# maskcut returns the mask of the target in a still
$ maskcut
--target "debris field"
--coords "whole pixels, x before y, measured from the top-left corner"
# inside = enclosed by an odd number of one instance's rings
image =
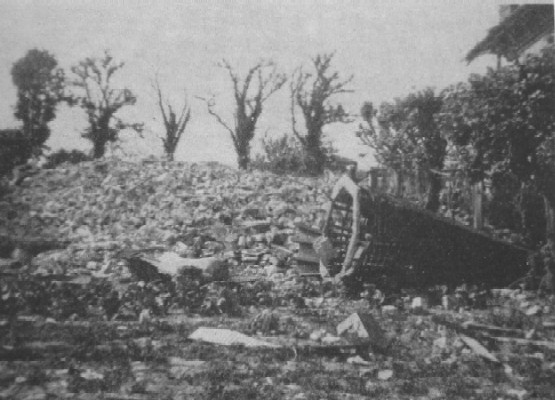
[[[339,177],[329,174],[319,178],[284,177],[262,172],[242,172],[217,164],[169,163],[149,160],[134,163],[108,159],[38,171],[0,198],[0,399],[345,399],[552,399],[555,392],[555,301],[553,295],[516,289],[437,285],[424,289],[404,288],[393,293],[370,283],[354,295],[332,277],[322,277],[317,253],[307,245],[322,228],[333,185]]]

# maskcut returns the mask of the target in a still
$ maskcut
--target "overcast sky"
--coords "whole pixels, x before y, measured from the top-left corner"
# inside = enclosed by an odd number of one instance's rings
[[[439,89],[467,78],[471,72],[484,72],[487,65],[494,65],[493,56],[483,56],[468,66],[463,60],[465,55],[498,21],[498,6],[508,1],[478,0],[413,0],[399,1],[339,0],[223,1],[197,0],[131,1],[117,0],[60,0],[38,1],[0,0],[0,128],[18,126],[12,115],[17,96],[10,75],[11,66],[31,48],[45,49],[54,54],[65,70],[85,57],[102,55],[104,49],[109,49],[115,58],[126,63],[118,78],[117,84],[131,89],[139,96],[137,105],[125,113],[132,120],[145,123],[147,139],[133,146],[137,153],[161,153],[161,141],[154,136],[163,132],[150,81],[158,73],[164,91],[172,102],[179,104],[186,89],[193,109],[193,118],[175,158],[183,160],[217,160],[233,164],[235,157],[228,134],[207,114],[204,105],[194,97],[215,94],[221,112],[231,123],[230,80],[224,71],[215,64],[224,57],[241,73],[261,58],[272,58],[287,74],[318,53],[336,51],[334,65],[344,76],[355,75],[351,85],[353,93],[341,99],[348,111],[357,113],[362,102],[369,100],[377,104],[428,86]],[[78,138],[85,124],[81,110],[61,108],[52,126],[53,134],[49,144],[53,147],[89,149],[90,145]],[[290,130],[287,87],[283,88],[265,106],[254,141],[265,135],[277,135]],[[355,158],[366,150],[354,137],[355,126],[330,126],[326,133],[343,154]]]

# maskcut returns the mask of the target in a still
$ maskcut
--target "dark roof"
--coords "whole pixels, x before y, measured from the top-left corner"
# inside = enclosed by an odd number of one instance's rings
[[[467,62],[471,62],[481,55],[489,53],[506,57],[509,60],[514,60],[524,50],[542,37],[554,31],[554,8],[553,4],[529,4],[516,7],[513,12],[496,26],[490,29],[486,37],[481,41],[475,45],[473,49],[469,51],[465,58]]]

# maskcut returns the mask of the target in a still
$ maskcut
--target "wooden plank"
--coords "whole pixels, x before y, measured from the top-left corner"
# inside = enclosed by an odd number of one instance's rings
[[[487,338],[500,342],[505,343],[510,343],[520,345],[531,346],[535,346],[540,347],[554,351],[555,351],[555,342],[551,341],[543,340],[534,340],[519,338],[502,337],[494,336],[487,336]]]
[[[314,237],[301,234],[296,234],[298,235],[294,235],[290,240],[293,242],[301,244],[308,244],[312,245],[316,239]]]
[[[485,348],[482,344],[475,339],[462,334],[460,337],[463,342],[474,352],[478,355],[486,359],[495,363],[500,363],[499,359]]]
[[[320,261],[319,257],[318,256],[314,251],[314,253],[302,252],[304,253],[299,253],[294,256],[294,260],[301,263],[310,264],[314,264],[319,265]]]

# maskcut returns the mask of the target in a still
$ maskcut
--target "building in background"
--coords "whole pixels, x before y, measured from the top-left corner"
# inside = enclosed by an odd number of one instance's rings
[[[518,63],[521,58],[527,54],[537,53],[547,45],[553,43],[554,25],[554,4],[526,4],[524,5],[502,5],[499,10],[500,18],[499,24],[491,28],[486,37],[475,45],[468,53],[465,58],[469,63],[478,57],[485,54],[496,54],[498,61],[498,68],[503,60]]]

